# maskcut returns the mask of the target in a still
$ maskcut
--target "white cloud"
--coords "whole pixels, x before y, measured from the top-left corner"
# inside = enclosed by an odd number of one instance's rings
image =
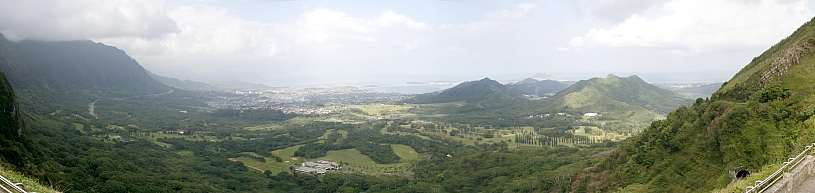
[[[379,43],[385,43],[385,45],[392,45],[404,50],[414,49],[421,45],[429,43],[428,39],[420,33],[433,29],[430,25],[421,22],[417,22],[403,15],[395,13],[391,10],[385,10],[376,18],[368,19],[353,17],[345,13],[324,8],[317,8],[316,10],[302,14],[297,21],[295,28],[299,32],[297,36],[298,43],[316,43],[322,46],[326,49],[333,49],[341,47],[354,46],[376,47],[383,46]]]
[[[679,55],[693,55],[708,50],[737,46],[768,46],[787,36],[802,24],[813,16],[813,12],[806,7],[806,1],[797,1],[781,2],[770,0],[763,0],[759,2],[720,0],[674,0],[663,5],[660,10],[663,15],[650,18],[646,15],[634,15],[628,18],[624,22],[609,28],[592,28],[584,35],[573,38],[569,43],[572,47],[594,46],[662,48]]]
[[[126,37],[102,38],[94,40],[121,48],[138,59],[149,69],[170,71],[187,68],[194,69],[202,73],[234,68],[238,66],[256,68],[273,65],[283,68],[292,68],[289,63],[311,64],[340,63],[355,62],[396,52],[417,49],[424,45],[431,43],[429,36],[433,29],[426,23],[415,21],[403,15],[387,10],[372,18],[355,17],[346,13],[325,8],[317,8],[305,11],[296,18],[277,23],[249,21],[230,13],[228,9],[212,6],[198,5],[193,7],[183,6],[168,11],[168,16],[177,22],[179,32],[164,35],[157,39]],[[344,69],[355,69],[352,65]]]
[[[671,0],[589,0],[588,3],[592,9],[591,14],[598,18],[608,20],[615,23],[619,23],[634,15],[640,14],[653,7],[662,5]]]
[[[386,27],[395,26],[404,26],[411,29],[418,30],[424,30],[432,28],[427,24],[420,22],[416,22],[409,18],[404,15],[397,14],[390,10],[385,10],[377,19],[373,21],[380,26]]]
[[[91,38],[131,37],[150,38],[158,38],[167,33],[178,31],[177,25],[165,14],[164,2],[160,0],[121,0],[117,1],[105,0],[76,0],[72,1],[50,0],[28,0],[24,1],[8,0],[0,0],[0,30],[9,40],[16,41],[24,39],[53,41],[86,39]]]
[[[452,47],[447,47],[446,50],[452,52],[463,52],[467,50],[464,48],[459,47],[455,46],[450,46]]]
[[[525,17],[527,12],[531,9],[537,7],[537,4],[529,3],[520,3],[522,4],[517,4],[514,10],[512,10],[504,9],[499,11],[487,13],[485,14],[485,18],[492,19],[516,19]]]
[[[556,47],[556,50],[559,51],[563,52],[568,51],[577,51],[581,50],[581,48],[569,47]]]
[[[96,39],[98,41],[117,46],[135,55],[195,55],[199,54],[212,55],[228,55],[272,57],[283,51],[283,46],[278,39],[282,27],[261,22],[247,21],[230,14],[226,9],[211,7],[195,7],[182,6],[169,12],[169,16],[178,22],[180,32],[162,35],[161,39],[153,40],[142,38],[123,37]]]
[[[537,7],[537,4],[527,3],[516,4],[515,9],[504,9],[497,11],[485,13],[483,16],[485,20],[474,22],[455,24],[443,24],[439,26],[439,30],[452,30],[465,29],[471,33],[475,33],[488,34],[503,31],[513,31],[506,28],[510,26],[517,20],[525,18],[527,16],[530,9]]]

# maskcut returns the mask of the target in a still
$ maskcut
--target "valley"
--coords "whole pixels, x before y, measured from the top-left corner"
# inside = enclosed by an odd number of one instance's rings
[[[757,57],[726,82],[650,83],[636,75],[620,76],[612,74],[580,80],[558,80],[557,76],[538,73],[527,78],[500,81],[487,77],[464,81],[424,81],[405,84],[445,85],[443,90],[418,94],[384,92],[377,85],[306,88],[293,89],[239,81],[199,82],[161,76],[148,71],[124,50],[92,41],[13,41],[0,36],[0,174],[24,183],[30,191],[45,192],[579,192],[744,192],[751,183],[771,175],[792,155],[796,155],[815,141],[815,77],[815,19]]]

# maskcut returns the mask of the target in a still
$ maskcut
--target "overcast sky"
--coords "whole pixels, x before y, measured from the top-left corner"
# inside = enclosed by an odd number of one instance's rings
[[[295,1],[273,0],[183,0],[174,1],[144,0],[115,1],[111,0],[0,0],[0,32],[12,41],[29,40],[57,41],[89,39],[123,49],[149,71],[165,76],[202,81],[233,79],[279,86],[298,84],[472,80],[489,77],[500,80],[522,79],[536,73],[544,73],[571,79],[603,77],[610,73],[622,76],[637,75],[651,82],[725,81],[756,56],[791,33],[815,15],[813,2],[794,0],[532,0],[527,1],[429,0],[390,1],[311,0]]]

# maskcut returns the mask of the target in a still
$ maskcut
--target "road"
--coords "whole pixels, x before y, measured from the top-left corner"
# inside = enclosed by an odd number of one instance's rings
[[[98,119],[98,118],[94,113],[94,109],[95,103],[99,101],[99,99],[96,100],[89,104],[89,114],[93,116]]]

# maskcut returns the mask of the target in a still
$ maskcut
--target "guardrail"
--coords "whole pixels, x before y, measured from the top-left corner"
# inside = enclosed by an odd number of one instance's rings
[[[0,181],[7,186],[10,187],[17,192],[22,193],[37,193],[35,192],[27,192],[21,187],[23,186],[22,183],[12,183],[11,181],[0,175]],[[0,186],[0,191],[4,191],[7,193],[16,193],[13,191],[11,191],[4,186]]]
[[[765,191],[783,177],[783,173],[787,172],[801,162],[803,156],[815,146],[815,142],[812,145],[808,146],[800,153],[796,157],[792,158],[788,158],[787,162],[783,162],[782,167],[777,170],[769,176],[763,180],[758,180],[754,182],[753,186],[747,186],[745,193],[760,193]]]

